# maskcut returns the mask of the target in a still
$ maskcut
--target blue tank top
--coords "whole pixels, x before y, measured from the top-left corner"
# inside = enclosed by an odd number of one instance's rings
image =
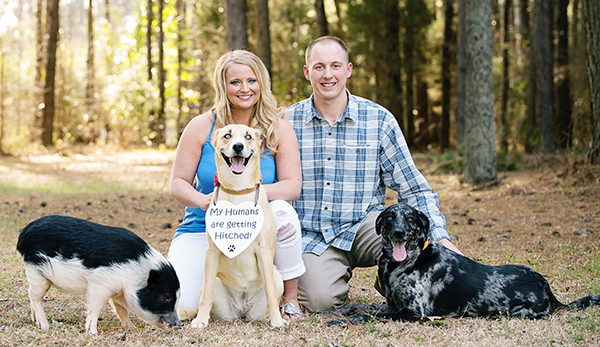
[[[196,177],[196,190],[204,194],[208,194],[214,191],[214,179],[216,172],[215,149],[211,142],[211,135],[214,125],[214,121],[212,122],[208,138],[202,148],[201,158],[197,168]],[[183,233],[201,233],[205,232],[205,215],[206,211],[200,208],[185,207],[185,215],[182,223],[178,226],[174,238]],[[262,177],[262,184],[270,184],[276,182],[276,171],[274,158],[267,148],[260,158],[260,166]]]

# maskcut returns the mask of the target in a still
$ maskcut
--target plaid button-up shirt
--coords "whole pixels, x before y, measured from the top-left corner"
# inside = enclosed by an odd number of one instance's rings
[[[302,228],[304,252],[311,252],[320,255],[331,245],[342,250],[350,251],[359,226],[369,213],[385,208],[386,186],[398,192],[398,202],[408,203],[426,214],[430,220],[430,237],[435,240],[448,237],[445,225],[445,217],[439,210],[439,197],[415,166],[404,137],[393,115],[383,107],[366,99],[352,95],[346,91],[349,98],[348,105],[342,116],[332,126],[317,113],[313,101],[314,95],[289,107],[286,118],[292,123],[298,138],[302,167],[303,184],[300,197],[294,206],[299,216]]]

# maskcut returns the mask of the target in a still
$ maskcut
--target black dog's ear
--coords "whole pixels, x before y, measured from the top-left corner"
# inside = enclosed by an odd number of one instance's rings
[[[426,233],[427,236],[429,234],[430,224],[429,218],[423,213],[419,211],[417,211],[419,221],[423,229]]]
[[[384,218],[383,215],[385,211],[379,214],[376,220],[376,225],[375,230],[377,235],[379,235],[381,234],[380,230],[383,226],[383,222]]]
[[[395,209],[397,205],[392,205],[383,210],[378,216],[376,220],[376,223],[375,230],[378,236],[382,234],[381,229],[383,229],[387,220],[393,220],[395,217],[395,213],[394,209]]]

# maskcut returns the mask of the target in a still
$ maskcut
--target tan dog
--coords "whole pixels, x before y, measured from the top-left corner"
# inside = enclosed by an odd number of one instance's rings
[[[283,326],[284,322],[279,311],[279,300],[283,292],[283,282],[280,274],[273,264],[276,234],[273,218],[264,189],[260,189],[261,180],[260,163],[261,139],[259,131],[243,125],[230,125],[216,131],[214,136],[215,158],[219,184],[215,189],[211,206],[217,206],[217,201],[227,201],[235,205],[251,202],[260,207],[264,213],[264,222],[262,228],[252,243],[243,251],[233,258],[229,258],[222,252],[208,234],[208,246],[205,256],[204,283],[201,290],[197,316],[191,323],[192,327],[199,328],[207,326],[209,318],[230,320],[238,318],[246,318],[252,320],[262,320],[268,317],[273,327]],[[237,217],[230,217],[234,222]]]

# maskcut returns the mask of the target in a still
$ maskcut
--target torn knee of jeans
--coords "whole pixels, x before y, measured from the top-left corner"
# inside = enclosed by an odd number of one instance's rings
[[[279,228],[276,233],[276,241],[278,245],[284,247],[293,245],[296,239],[296,230],[291,223],[287,223]]]

